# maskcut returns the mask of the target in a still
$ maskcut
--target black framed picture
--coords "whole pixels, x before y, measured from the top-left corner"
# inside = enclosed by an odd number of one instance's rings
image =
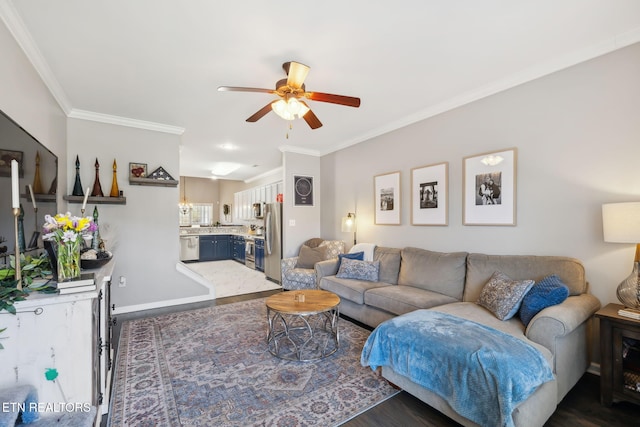
[[[295,195],[294,200],[294,206],[314,206],[313,195],[313,177],[309,176],[294,176],[294,191]]]

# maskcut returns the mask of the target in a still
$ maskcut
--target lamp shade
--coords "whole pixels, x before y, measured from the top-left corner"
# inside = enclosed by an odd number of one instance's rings
[[[604,239],[605,242],[621,243],[631,243],[636,244],[640,243],[640,202],[626,202],[622,203],[602,204],[603,225]]]
[[[355,232],[355,214],[350,213],[349,212],[347,216],[342,218],[341,227],[341,231],[344,232]]]

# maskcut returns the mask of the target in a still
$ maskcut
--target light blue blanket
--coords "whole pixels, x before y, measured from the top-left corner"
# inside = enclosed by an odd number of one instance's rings
[[[376,369],[380,366],[386,366],[442,397],[457,413],[482,426],[513,426],[512,412],[517,405],[527,399],[541,384],[554,379],[551,368],[543,356],[537,349],[521,340],[487,326],[451,315],[429,310],[418,310],[383,322],[372,332],[365,344],[361,357],[361,364]]]

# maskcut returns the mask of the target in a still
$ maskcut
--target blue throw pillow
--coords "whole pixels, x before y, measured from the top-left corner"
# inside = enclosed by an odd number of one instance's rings
[[[343,254],[339,254],[338,257],[339,261],[338,262],[338,268],[340,267],[342,259],[345,258],[349,259],[360,260],[360,261],[364,260],[364,251],[360,251],[360,252],[349,253]]]
[[[378,281],[380,261],[364,261],[345,258],[341,263],[341,265],[336,276],[337,278],[350,279],[355,279],[374,282]]]
[[[537,282],[526,295],[523,300],[520,309],[519,316],[526,327],[533,317],[545,308],[562,303],[569,297],[569,289],[561,280],[557,275],[550,275]]]

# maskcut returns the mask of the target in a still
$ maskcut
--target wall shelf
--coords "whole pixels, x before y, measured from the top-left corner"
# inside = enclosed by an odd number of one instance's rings
[[[34,197],[37,202],[51,202],[55,203],[56,201],[56,194],[34,194]],[[27,200],[29,202],[31,202],[31,198],[30,194],[26,193],[28,194],[21,194],[20,197]]]
[[[105,197],[89,196],[87,202],[89,204],[126,204],[126,197]],[[70,203],[83,203],[85,197],[83,196],[66,195],[62,198]]]
[[[147,178],[140,178],[130,177],[129,180],[130,185],[154,186],[171,187],[177,187],[179,182],[180,181],[174,180],[167,180]]]

